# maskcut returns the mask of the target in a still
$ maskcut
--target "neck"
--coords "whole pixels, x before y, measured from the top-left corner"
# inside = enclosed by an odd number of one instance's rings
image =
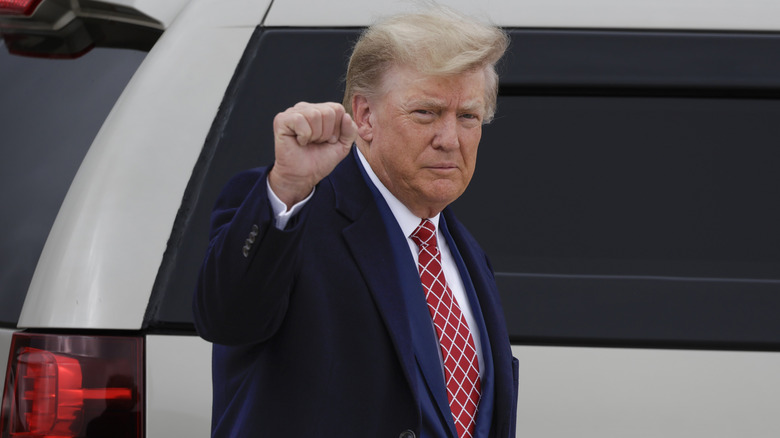
[[[410,213],[419,218],[423,219],[432,218],[439,214],[446,205],[436,208],[426,205],[421,205],[411,202],[399,195],[392,184],[387,179],[383,173],[377,171],[377,167],[372,163],[368,145],[364,142],[356,142],[363,166],[368,173],[371,180],[381,192],[384,190],[383,196],[387,199],[388,195],[393,197],[398,203],[403,205]]]

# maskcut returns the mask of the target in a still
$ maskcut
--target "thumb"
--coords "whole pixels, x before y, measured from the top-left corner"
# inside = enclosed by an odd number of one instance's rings
[[[358,129],[356,124],[348,113],[344,113],[342,117],[341,123],[340,130],[339,142],[350,147],[355,140],[357,136]]]

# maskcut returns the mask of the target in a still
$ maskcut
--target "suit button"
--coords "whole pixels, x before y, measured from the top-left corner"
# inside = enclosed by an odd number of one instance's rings
[[[410,430],[404,430],[399,436],[399,438],[416,438],[416,436],[414,432]]]
[[[242,253],[245,258],[248,258],[250,250],[251,249],[249,245],[245,245],[242,249]]]

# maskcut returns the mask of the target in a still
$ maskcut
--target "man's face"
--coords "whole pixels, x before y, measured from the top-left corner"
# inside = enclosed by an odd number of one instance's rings
[[[482,69],[451,76],[427,76],[407,68],[395,68],[387,72],[382,86],[385,92],[367,101],[369,125],[358,122],[360,135],[367,145],[361,149],[372,168],[384,185],[418,217],[432,217],[464,193],[473,175],[483,119],[485,114],[485,73]]]

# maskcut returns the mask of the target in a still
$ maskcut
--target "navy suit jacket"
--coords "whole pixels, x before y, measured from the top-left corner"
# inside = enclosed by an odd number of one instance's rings
[[[265,436],[310,437],[318,436],[373,437],[420,436],[421,420],[418,375],[408,311],[401,295],[398,264],[382,215],[352,153],[318,186],[313,197],[284,231],[276,229],[266,189],[267,169],[255,169],[236,176],[223,190],[212,215],[211,242],[202,267],[194,301],[195,324],[201,337],[213,342],[213,407],[212,430],[215,437],[252,437]],[[443,214],[451,236],[471,277],[489,338],[493,368],[495,388],[491,436],[505,438],[514,437],[517,390],[517,366],[512,357],[495,282],[486,256],[466,230],[446,208]]]

